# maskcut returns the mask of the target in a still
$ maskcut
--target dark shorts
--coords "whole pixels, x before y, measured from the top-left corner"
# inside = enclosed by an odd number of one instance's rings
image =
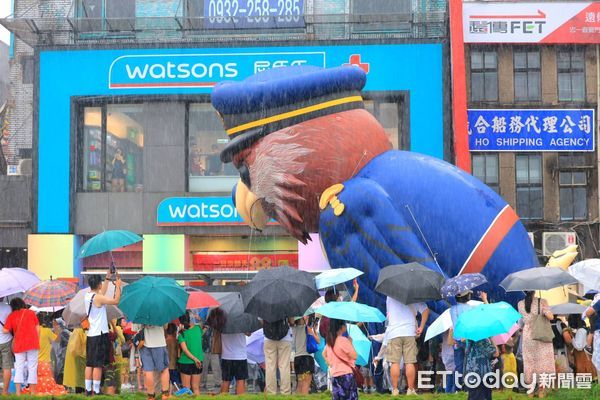
[[[86,348],[86,367],[101,368],[109,364],[109,348],[110,344],[108,336],[109,334],[105,333],[98,336],[87,337]]]
[[[313,357],[309,355],[304,355],[302,356],[298,356],[294,358],[294,371],[297,376],[308,373],[314,373],[315,366],[315,362]]]
[[[140,358],[142,366],[143,371],[149,372],[154,371],[161,372],[168,368],[169,364],[168,352],[166,347],[162,347],[150,348],[143,346],[140,351]]]
[[[202,368],[199,368],[194,364],[177,363],[178,370],[181,374],[188,375],[198,375],[202,373]]]
[[[248,369],[247,360],[228,360],[222,359],[221,362],[222,380],[229,382],[233,380],[234,377],[237,380],[244,380],[248,379]]]

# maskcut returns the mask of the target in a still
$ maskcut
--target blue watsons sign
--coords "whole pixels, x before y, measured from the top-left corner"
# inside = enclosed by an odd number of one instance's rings
[[[469,133],[470,151],[595,151],[595,118],[593,109],[472,109],[468,111]]]

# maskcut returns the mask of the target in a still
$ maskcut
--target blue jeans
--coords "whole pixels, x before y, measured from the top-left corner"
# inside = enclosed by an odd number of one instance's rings
[[[454,370],[452,373],[445,376],[445,393],[454,393],[458,390],[455,384],[455,377],[456,373]]]
[[[456,346],[454,350],[454,355],[455,371],[461,374],[465,373],[464,372],[464,367],[465,349],[464,344],[461,343]],[[455,390],[464,390],[463,385],[463,381],[462,377],[457,380],[459,386],[456,387]]]

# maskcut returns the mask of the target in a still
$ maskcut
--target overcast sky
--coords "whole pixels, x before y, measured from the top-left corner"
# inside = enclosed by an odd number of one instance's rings
[[[10,0],[0,0],[0,18],[6,17],[6,16],[10,15],[12,1]],[[0,26],[0,40],[8,44],[9,44],[10,40],[10,35],[9,33],[4,27]]]

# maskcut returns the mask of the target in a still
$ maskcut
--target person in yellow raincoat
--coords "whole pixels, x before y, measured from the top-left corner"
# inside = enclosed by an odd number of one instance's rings
[[[40,348],[38,356],[38,375],[37,394],[44,395],[44,394],[57,395],[62,395],[67,393],[66,389],[62,385],[58,385],[54,379],[54,378],[51,366],[51,357],[52,343],[57,340],[58,340],[60,332],[55,332],[47,326],[52,322],[45,318],[40,326],[39,334]]]
[[[86,344],[87,340],[86,331],[89,325],[86,321],[82,322],[82,326],[74,329],[70,337],[66,350],[63,383],[64,385],[77,393],[85,393],[85,377],[86,355]]]

